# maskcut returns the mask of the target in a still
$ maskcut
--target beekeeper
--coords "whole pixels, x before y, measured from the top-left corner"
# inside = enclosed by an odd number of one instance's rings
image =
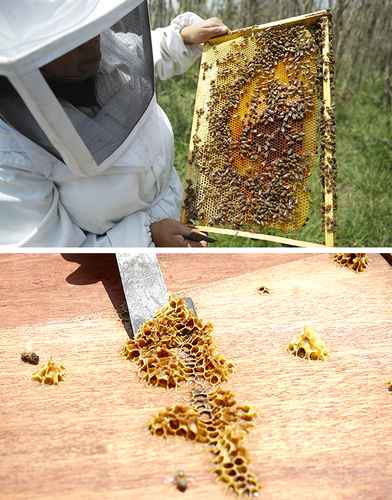
[[[187,13],[176,17],[168,27],[150,31],[147,1],[134,0],[4,0],[0,14],[0,129],[0,245],[39,247],[68,246],[108,247],[189,246],[187,237],[192,229],[179,223],[182,192],[180,182],[174,167],[174,145],[172,129],[168,118],[156,102],[154,74],[163,80],[185,72],[201,54],[201,43],[228,30],[218,19],[203,20],[195,14]]]

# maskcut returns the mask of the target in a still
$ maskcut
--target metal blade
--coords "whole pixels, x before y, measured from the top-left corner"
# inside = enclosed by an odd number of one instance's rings
[[[136,335],[139,328],[145,322],[153,317],[156,311],[168,302],[169,297],[159,265],[156,255],[152,253],[145,252],[143,253],[124,253],[116,254],[117,261],[120,273],[123,288],[129,312],[130,319],[134,336]]]

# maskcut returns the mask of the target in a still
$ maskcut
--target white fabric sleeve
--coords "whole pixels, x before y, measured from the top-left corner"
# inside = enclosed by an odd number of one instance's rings
[[[35,247],[70,246],[78,247],[85,241],[85,233],[72,222],[69,216],[59,200],[59,195],[54,183],[43,176],[34,174],[25,170],[7,166],[3,163],[0,169],[0,246]],[[12,153],[14,162],[17,153]]]
[[[83,246],[93,246],[97,247],[101,246],[124,247],[155,247],[151,234],[151,224],[166,219],[180,220],[183,192],[181,183],[178,174],[173,166],[168,186],[163,191],[151,208],[145,211],[139,211],[125,218],[108,231],[106,235],[101,237],[90,233],[87,234],[87,238]]]
[[[159,79],[165,80],[174,76],[185,73],[190,67],[202,54],[202,46],[197,44],[195,45],[185,45],[180,33],[184,27],[204,21],[203,19],[194,13],[188,12],[176,17],[168,27],[164,28],[158,28],[152,31],[152,41],[155,71]]]
[[[169,185],[162,193],[156,202],[148,211],[152,223],[167,219],[180,220],[183,194],[182,186],[178,175],[174,167],[172,169]]]

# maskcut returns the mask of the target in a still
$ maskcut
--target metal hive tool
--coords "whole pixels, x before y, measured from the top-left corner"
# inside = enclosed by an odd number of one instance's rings
[[[322,211],[326,245],[334,245],[335,166],[334,157],[335,133],[331,103],[331,81],[333,77],[333,59],[330,49],[330,20],[327,10],[314,14],[257,27],[237,31],[213,40],[205,46],[201,65],[190,148],[184,218],[184,222],[191,221],[208,232],[235,234],[273,240],[273,237],[261,234],[263,230],[277,230],[284,234],[300,229],[307,222],[311,201],[309,179],[319,159],[324,196]],[[308,243],[296,241],[298,245]]]

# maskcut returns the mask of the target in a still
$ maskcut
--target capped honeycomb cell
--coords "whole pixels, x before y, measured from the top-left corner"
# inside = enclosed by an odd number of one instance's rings
[[[137,363],[141,377],[149,384],[169,389],[177,387],[180,383],[199,379],[204,380],[214,386],[226,381],[233,370],[233,365],[217,352],[213,337],[213,325],[209,323],[204,323],[187,307],[185,301],[181,298],[171,297],[168,304],[158,311],[152,320],[146,322],[138,331],[136,339],[128,341],[122,350],[122,354],[128,359]]]
[[[300,229],[307,222],[311,202],[309,180],[316,163],[320,161],[322,183],[331,191],[335,185],[335,136],[333,108],[322,105],[324,79],[333,80],[334,64],[332,52],[323,57],[323,41],[327,35],[323,21],[330,23],[327,15],[312,24],[303,24],[256,27],[236,31],[205,44],[200,74],[194,117],[190,150],[185,205],[186,218],[198,225],[252,230],[256,232],[261,228],[276,229],[286,232]]]
[[[369,264],[369,260],[366,253],[339,253],[334,256],[334,261],[343,267],[347,267],[352,270],[356,272],[365,272]]]
[[[50,358],[47,362],[40,367],[37,371],[32,374],[32,380],[39,381],[37,382],[53,385],[57,385],[64,380],[65,371],[65,367],[61,364],[57,364]]]
[[[294,355],[303,358],[311,360],[325,360],[329,356],[329,352],[324,342],[311,327],[305,326],[303,332],[292,339],[288,346],[288,351]]]

